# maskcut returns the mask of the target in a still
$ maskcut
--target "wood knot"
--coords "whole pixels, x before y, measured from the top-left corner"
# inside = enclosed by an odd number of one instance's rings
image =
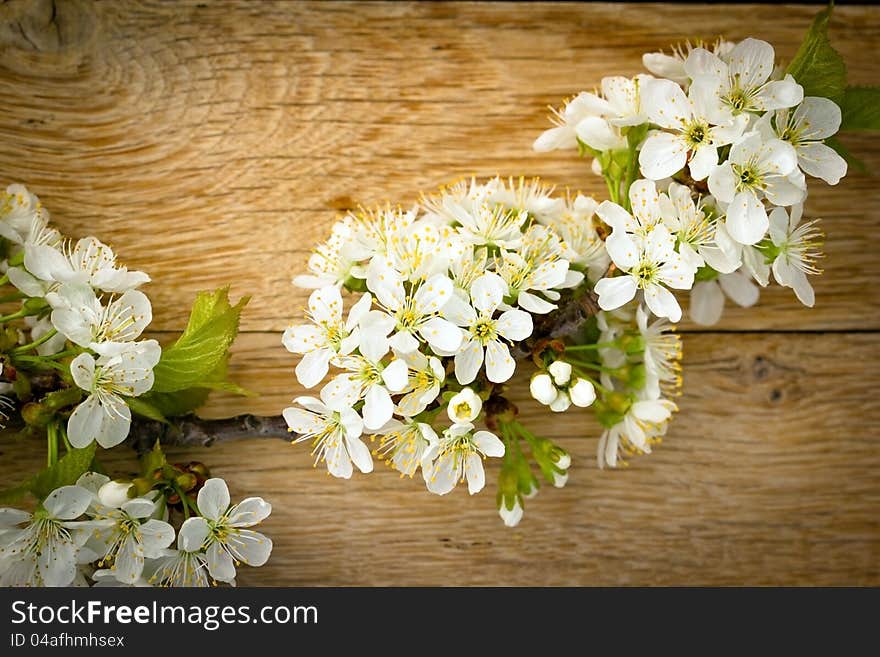
[[[92,0],[14,0],[0,5],[0,49],[9,48],[38,53],[57,53],[78,49],[90,42],[98,24]]]

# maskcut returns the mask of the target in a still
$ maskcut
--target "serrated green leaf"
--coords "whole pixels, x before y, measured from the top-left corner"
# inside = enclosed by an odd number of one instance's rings
[[[161,448],[159,441],[157,440],[152,450],[144,454],[141,458],[142,475],[146,476],[152,473],[156,470],[165,466],[167,462],[166,458]]]
[[[38,499],[42,500],[51,492],[59,487],[74,484],[81,475],[88,471],[94,458],[96,450],[96,442],[84,448],[70,450],[52,466],[45,469],[33,477],[29,484],[29,489]]]
[[[880,87],[847,87],[841,107],[842,117],[841,130],[880,130]]]
[[[202,292],[198,294],[187,326],[180,338],[172,345],[163,350],[162,358],[154,369],[155,380],[152,391],[158,393],[178,392],[195,387],[205,387],[205,382],[211,380],[218,367],[225,362],[230,347],[237,333],[240,314],[248,300],[245,296],[233,307],[228,301],[228,287],[211,292]]]
[[[824,143],[836,151],[847,162],[849,166],[861,173],[867,173],[867,168],[864,162],[856,157],[835,137],[825,138]]]
[[[843,101],[847,76],[846,65],[841,55],[832,47],[828,38],[828,26],[833,8],[833,3],[817,15],[794,58],[786,69],[804,89],[804,96],[818,96],[828,98],[840,105]]]
[[[158,421],[164,423],[168,422],[161,411],[148,401],[141,397],[125,397],[124,400],[133,413],[148,419]]]

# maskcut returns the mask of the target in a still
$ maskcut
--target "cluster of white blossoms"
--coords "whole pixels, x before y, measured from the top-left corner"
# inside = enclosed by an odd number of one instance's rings
[[[201,515],[186,519],[177,533],[177,549],[170,547],[175,539],[175,530],[168,522],[168,511],[163,498],[155,490],[143,497],[130,497],[131,483],[118,483],[99,473],[86,472],[75,484],[61,487],[51,492],[33,514],[10,508],[0,509],[0,586],[208,586],[212,581],[235,584],[236,564],[260,566],[267,561],[272,549],[272,540],[249,528],[258,524],[271,514],[271,506],[261,498],[253,497],[231,506],[227,484],[219,478],[208,479],[199,491],[197,501]]]
[[[600,91],[580,93],[554,113],[555,126],[537,137],[535,151],[574,148],[593,157],[593,171],[605,178],[611,199],[600,202],[581,195],[557,195],[536,180],[463,181],[425,198],[410,210],[388,207],[349,213],[334,224],[329,239],[314,250],[306,273],[293,282],[310,290],[306,324],[291,326],[282,337],[286,349],[303,357],[295,371],[304,388],[320,387],[317,397],[301,396],[283,414],[297,442],[311,440],[315,460],[339,478],[372,471],[374,455],[409,477],[421,470],[428,490],[443,495],[465,480],[472,495],[485,486],[484,459],[501,457],[497,501],[503,522],[515,526],[538,483],[528,464],[533,461],[552,485],[564,485],[571,460],[565,450],[525,428],[505,395],[517,366],[530,366],[530,395],[555,412],[591,406],[604,429],[598,444],[598,466],[618,466],[627,455],[648,453],[664,436],[681,387],[681,342],[671,326],[683,316],[677,292],[690,291],[690,317],[701,324],[718,322],[726,296],[741,306],[753,305],[771,276],[809,307],[815,302],[808,276],[816,273],[821,235],[814,221],[801,221],[809,175],[835,185],[846,172],[846,162],[825,142],[841,124],[841,109],[827,98],[807,97],[796,80],[776,65],[774,49],[764,41],[749,39],[644,55],[650,74],[602,79]],[[343,290],[355,295],[346,313]],[[366,437],[379,442],[371,452]]]
[[[145,274],[119,265],[111,248],[91,236],[73,242],[49,224],[49,215],[36,196],[21,185],[11,185],[0,196],[0,303],[20,303],[18,311],[0,316],[0,394],[0,414],[5,421],[18,411],[13,428],[23,437],[47,439],[47,468],[1,493],[12,501],[30,493],[37,499],[34,513],[0,507],[0,586],[204,586],[219,582],[234,584],[237,564],[260,566],[268,559],[273,542],[250,528],[269,516],[271,506],[256,496],[232,506],[225,481],[213,477],[202,463],[168,464],[158,443],[143,458],[144,473],[130,481],[114,480],[95,472],[97,447],[110,448],[122,443],[131,433],[133,412],[163,427],[193,407],[177,411],[172,393],[187,387],[164,387],[164,397],[148,397],[162,371],[156,368],[163,353],[157,340],[140,338],[153,317],[150,300],[137,288],[151,279]],[[204,368],[203,359],[214,366],[228,352],[214,340],[205,350],[192,336],[190,321],[187,357],[178,369]],[[171,409],[167,416],[154,404],[156,399]],[[166,356],[179,348],[179,341],[164,351]],[[209,300],[219,306],[216,292]]]
[[[146,274],[118,265],[112,249],[92,236],[74,241],[66,238],[49,223],[49,215],[37,197],[20,184],[12,184],[0,197],[0,236],[5,238],[8,251],[0,268],[4,273],[4,280],[19,290],[24,307],[14,317],[25,318],[30,325],[30,342],[22,337],[16,358],[22,362],[32,359],[55,363],[60,368],[64,357],[75,356],[69,364],[69,373],[74,384],[84,392],[84,398],[70,415],[65,434],[73,447],[84,447],[95,441],[104,448],[114,447],[128,436],[132,413],[125,399],[142,395],[153,387],[153,369],[160,359],[161,349],[158,341],[138,339],[153,318],[149,298],[137,288],[151,279]],[[36,356],[25,355],[28,350],[36,351]],[[64,349],[69,340],[73,348]]]
[[[774,48],[764,41],[749,38],[737,43],[720,41],[711,47],[677,48],[672,55],[649,53],[642,60],[652,75],[604,78],[599,92],[582,92],[554,114],[557,126],[543,133],[533,145],[537,151],[577,147],[595,157],[594,170],[608,180],[614,198],[601,204],[596,211],[613,232],[605,244],[619,274],[600,281],[596,288],[602,309],[618,309],[640,292],[652,313],[678,322],[682,311],[671,290],[690,290],[690,317],[700,324],[713,324],[720,319],[726,296],[743,307],[756,303],[760,286],[768,286],[771,272],[777,284],[792,288],[800,302],[812,307],[815,298],[808,276],[819,273],[816,263],[822,238],[815,221],[800,221],[810,176],[834,186],[847,172],[847,162],[825,143],[841,126],[841,109],[828,98],[804,96],[803,88],[775,62]],[[619,153],[629,157],[621,172]]]
[[[554,312],[563,295],[607,270],[609,259],[592,217],[597,203],[582,196],[559,198],[537,181],[494,179],[482,184],[467,180],[442,190],[408,211],[391,207],[349,213],[333,226],[330,239],[315,250],[309,261],[309,274],[295,278],[297,285],[313,288],[306,313],[309,323],[289,327],[282,338],[287,350],[303,356],[296,369],[298,380],[306,389],[321,385],[318,397],[300,396],[283,414],[298,441],[312,441],[315,456],[334,476],[348,478],[355,468],[370,473],[376,454],[406,476],[421,470],[428,490],[444,495],[465,479],[472,494],[484,488],[484,458],[505,456],[505,444],[494,432],[475,429],[484,407],[515,373],[517,346],[532,336],[535,318]],[[587,406],[594,396],[589,380],[581,379],[573,396]],[[345,311],[342,288],[362,295]],[[364,441],[366,434],[380,439],[373,453]]]

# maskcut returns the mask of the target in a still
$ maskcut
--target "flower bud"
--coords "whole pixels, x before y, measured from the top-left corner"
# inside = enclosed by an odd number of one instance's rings
[[[554,382],[557,386],[564,386],[569,383],[572,371],[572,367],[569,362],[556,360],[547,368],[553,378]]]
[[[571,405],[571,400],[567,392],[559,390],[554,401],[550,405],[551,410],[555,412],[565,412]]]
[[[458,424],[470,423],[478,417],[482,408],[482,401],[470,387],[466,387],[450,399],[447,411],[449,417],[452,422]]]
[[[118,508],[130,499],[129,491],[134,485],[130,482],[126,482],[108,481],[99,488],[98,493],[98,499],[102,505],[114,508]]]
[[[530,392],[533,398],[542,404],[549,405],[556,399],[557,391],[550,376],[546,373],[541,372],[534,375],[531,380],[530,385]]]
[[[148,493],[152,489],[154,482],[149,479],[143,477],[139,477],[132,480],[133,489],[136,494],[135,496],[142,496]]]
[[[22,407],[21,412],[22,418],[27,425],[45,427],[53,417],[53,413],[44,408],[41,404],[34,402],[29,402]]]
[[[555,467],[563,471],[569,468],[571,464],[571,456],[563,449],[556,445],[552,445],[549,456]]]
[[[577,378],[569,388],[568,392],[572,403],[579,407],[588,407],[595,401],[596,397],[595,388],[591,382],[582,378]]]
[[[509,508],[508,505],[507,500],[503,499],[499,507],[499,514],[506,527],[514,527],[519,523],[523,516],[523,508],[518,497],[514,497],[511,501],[512,503]]]
[[[186,492],[191,491],[198,483],[198,479],[195,474],[187,472],[177,476],[174,481],[180,489]]]

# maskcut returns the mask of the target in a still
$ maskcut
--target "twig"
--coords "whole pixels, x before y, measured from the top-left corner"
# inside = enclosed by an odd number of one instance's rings
[[[229,418],[219,419],[205,419],[192,415],[169,419],[167,425],[157,421],[138,417],[133,418],[128,441],[139,455],[151,450],[157,439],[164,446],[191,447],[206,447],[211,445],[241,438],[265,438],[289,440],[296,435],[290,433],[286,423],[281,416],[257,416],[250,413]]]

